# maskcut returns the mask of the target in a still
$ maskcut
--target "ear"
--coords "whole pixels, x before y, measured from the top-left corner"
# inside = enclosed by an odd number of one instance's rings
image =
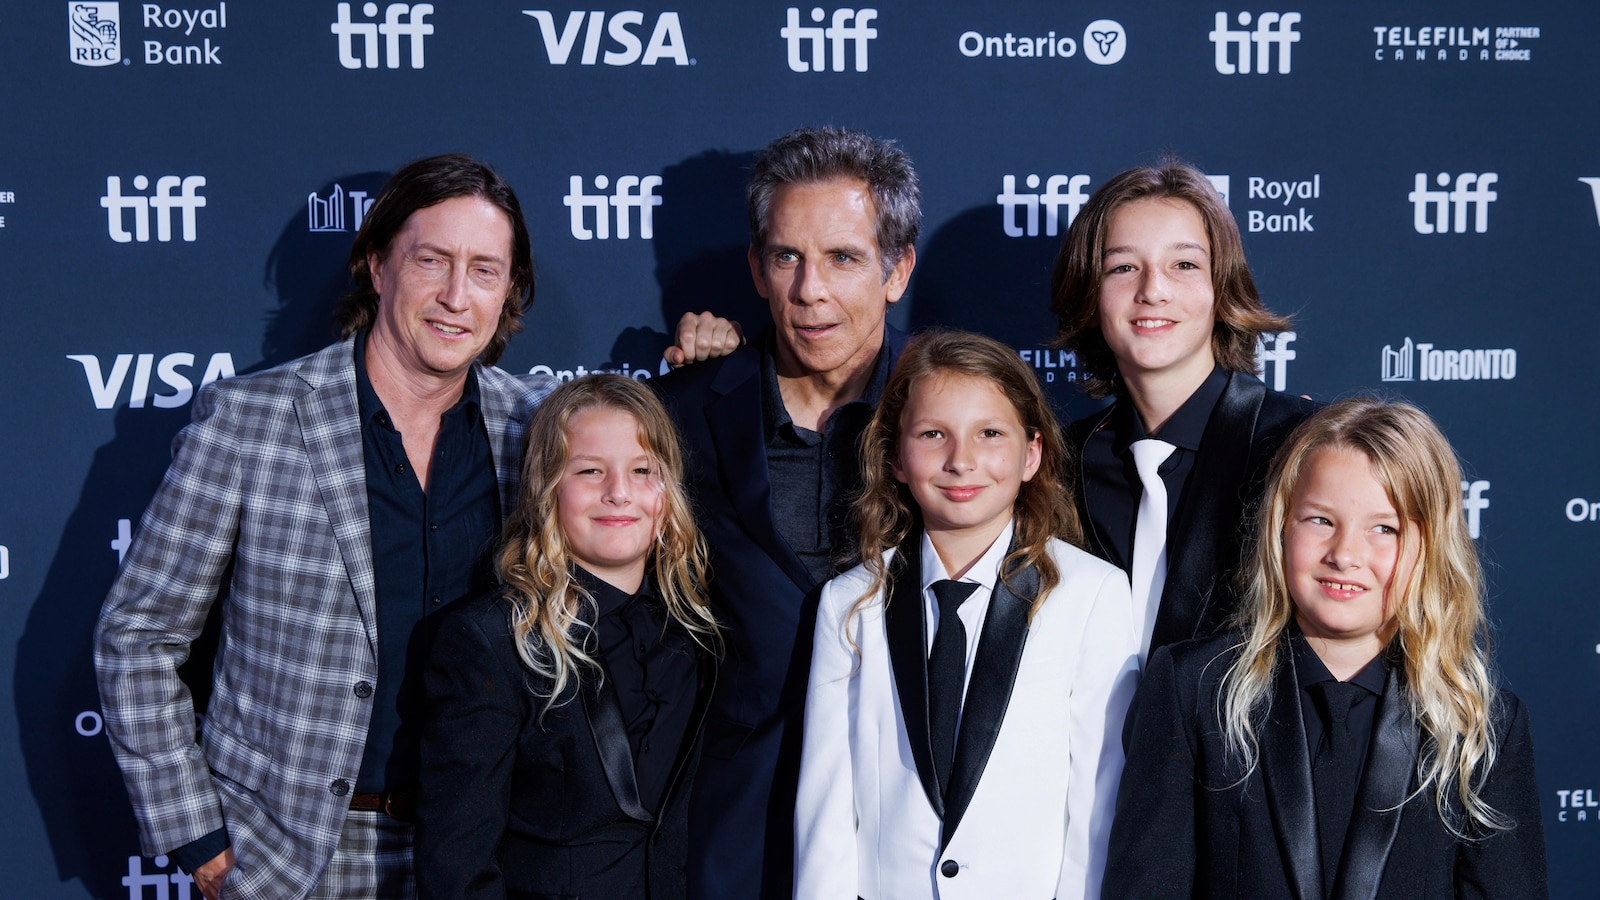
[[[383,277],[382,270],[384,260],[382,255],[377,249],[368,249],[366,257],[370,278],[375,292],[381,294]]]
[[[762,258],[753,244],[747,248],[747,258],[753,282],[758,295],[765,299],[769,299],[769,293]]]
[[[900,259],[894,266],[885,282],[885,292],[887,303],[892,305],[902,297],[908,286],[910,277],[916,263],[916,252],[914,246],[907,246]]]
[[[897,482],[904,484],[908,484],[909,480],[900,462],[897,451],[895,454],[889,457],[888,462],[892,473]]]
[[[1022,482],[1029,482],[1037,472],[1042,460],[1042,434],[1036,431],[1027,444],[1025,464],[1022,478]]]

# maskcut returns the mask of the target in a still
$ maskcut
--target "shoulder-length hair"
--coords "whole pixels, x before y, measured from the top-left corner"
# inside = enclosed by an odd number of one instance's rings
[[[582,669],[590,667],[597,678],[602,671],[589,638],[591,626],[583,621],[580,605],[595,601],[572,577],[573,560],[559,523],[557,490],[569,457],[568,425],[578,412],[598,408],[621,410],[637,420],[639,441],[657,470],[664,499],[659,530],[648,564],[665,609],[704,649],[717,650],[717,628],[708,604],[709,559],[706,544],[695,524],[683,486],[683,454],[676,430],[656,394],[648,387],[623,375],[601,374],[575,379],[560,386],[541,403],[528,429],[521,469],[521,486],[517,507],[506,520],[497,565],[513,605],[513,632],[520,658],[549,685],[535,690],[544,697],[546,710],[583,678]]]
[[[1188,203],[1203,219],[1210,247],[1214,308],[1211,346],[1215,359],[1228,371],[1254,373],[1256,346],[1261,333],[1288,330],[1290,321],[1265,309],[1247,265],[1237,223],[1222,198],[1199,169],[1170,156],[1154,166],[1135,167],[1118,174],[1096,190],[1071,224],[1057,255],[1051,282],[1052,309],[1059,321],[1053,346],[1074,351],[1088,376],[1083,389],[1091,397],[1108,397],[1115,389],[1116,360],[1101,331],[1097,318],[1103,277],[1105,244],[1114,213],[1126,204],[1141,200],[1170,200]]]
[[[1461,470],[1450,444],[1427,415],[1408,403],[1363,399],[1344,400],[1328,406],[1303,423],[1275,459],[1266,488],[1254,554],[1242,576],[1245,599],[1235,621],[1243,634],[1242,650],[1223,678],[1221,715],[1228,746],[1251,769],[1257,760],[1256,729],[1267,713],[1272,679],[1288,646],[1282,638],[1296,610],[1285,579],[1284,535],[1289,512],[1299,486],[1317,454],[1328,449],[1352,450],[1365,456],[1400,520],[1400,557],[1416,545],[1416,561],[1404,583],[1390,583],[1393,634],[1384,650],[1394,659],[1411,712],[1423,731],[1425,747],[1418,760],[1418,794],[1430,789],[1441,820],[1458,836],[1481,835],[1512,825],[1480,795],[1497,753],[1491,711],[1496,694],[1490,668],[1480,560],[1463,518],[1460,486]]]
[[[852,508],[859,528],[859,559],[872,577],[867,593],[855,604],[856,608],[877,592],[884,591],[890,574],[884,563],[884,552],[914,537],[921,525],[921,516],[907,486],[896,479],[891,467],[900,452],[902,419],[913,385],[939,376],[959,376],[983,379],[994,384],[1013,406],[1029,439],[1038,436],[1041,442],[1040,464],[1032,480],[1022,483],[1014,508],[1013,549],[1002,564],[1000,576],[1009,586],[1011,576],[1031,566],[1038,573],[1040,586],[1029,613],[1032,617],[1061,576],[1047,549],[1052,537],[1082,546],[1082,531],[1066,476],[1066,449],[1057,420],[1036,377],[1016,350],[983,335],[956,331],[935,331],[918,335],[907,344],[885,386],[882,398],[862,438],[863,487]],[[899,566],[905,555],[899,554],[893,564]]]

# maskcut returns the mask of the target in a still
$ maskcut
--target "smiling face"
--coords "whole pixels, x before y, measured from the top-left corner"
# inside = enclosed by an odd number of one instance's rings
[[[464,195],[413,212],[384,253],[369,252],[368,262],[379,303],[368,346],[368,355],[376,364],[393,367],[403,377],[461,380],[495,334],[509,289],[512,254],[512,225],[504,212],[482,198]]]
[[[661,526],[664,492],[657,460],[640,444],[640,423],[630,413],[611,407],[588,407],[572,414],[567,425],[568,458],[556,490],[557,516],[568,551],[574,561],[604,581],[632,594],[643,580],[647,558]]]
[[[985,378],[945,373],[919,380],[911,386],[900,422],[898,451],[890,466],[896,479],[907,486],[922,514],[925,528],[951,574],[986,550],[1008,523],[1022,484],[1032,479],[1040,464],[1042,441],[1037,434],[1030,436],[1010,401],[995,383]]]
[[[1111,214],[1102,260],[1102,281],[1095,319],[1124,379],[1134,384],[1152,379],[1195,388],[1212,372],[1214,357],[1211,341],[1215,314],[1210,246],[1203,218],[1195,208],[1183,200],[1147,199],[1125,203]]]
[[[769,214],[766,249],[750,251],[750,264],[757,291],[768,302],[777,337],[776,358],[779,375],[799,377],[838,372],[854,374],[871,366],[882,344],[887,307],[902,296],[916,257],[910,247],[885,280],[877,241],[877,210],[865,180],[838,179],[820,182],[785,184],[774,191]]]
[[[1393,632],[1393,616],[1400,588],[1408,579],[1418,553],[1415,525],[1401,520],[1366,456],[1355,449],[1336,446],[1318,450],[1306,463],[1286,518],[1284,538],[1285,576],[1299,626],[1308,639],[1341,644],[1376,656]]]

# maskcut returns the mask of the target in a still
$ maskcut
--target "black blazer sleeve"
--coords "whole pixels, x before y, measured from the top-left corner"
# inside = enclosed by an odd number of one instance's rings
[[[1512,829],[1475,842],[1463,842],[1456,866],[1456,890],[1459,898],[1544,898],[1548,896],[1545,848],[1529,721],[1526,709],[1515,696],[1507,692],[1500,694],[1509,723],[1504,726],[1498,756],[1482,791],[1483,800],[1515,823]]]
[[[1195,885],[1197,812],[1195,801],[1196,748],[1194,738],[1185,724],[1185,713],[1194,703],[1193,687],[1181,691],[1170,648],[1160,647],[1151,655],[1134,699],[1125,740],[1126,762],[1121,778],[1102,894],[1105,899],[1190,898]]]
[[[415,848],[415,867],[420,898],[474,898],[504,900],[506,889],[497,854],[507,826],[518,740],[531,698],[500,604],[476,597],[446,610],[424,674],[424,709]]]

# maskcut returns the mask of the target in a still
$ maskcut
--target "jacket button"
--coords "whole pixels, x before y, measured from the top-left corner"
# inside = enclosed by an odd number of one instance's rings
[[[341,797],[345,796],[349,793],[351,785],[347,780],[341,778],[333,781],[330,786],[330,791],[336,796]]]
[[[354,690],[355,695],[359,698],[365,699],[371,697],[374,691],[372,684],[366,681],[360,681],[355,685]]]
[[[948,878],[954,878],[958,873],[960,868],[957,862],[953,860],[945,860],[940,867],[941,874]]]

